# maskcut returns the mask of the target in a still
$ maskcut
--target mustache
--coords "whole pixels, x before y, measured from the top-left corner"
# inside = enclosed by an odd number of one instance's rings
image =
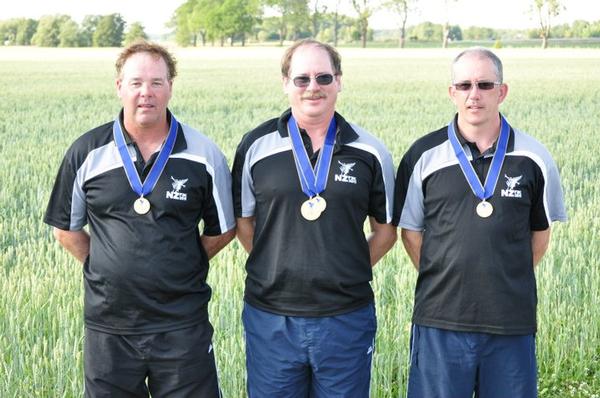
[[[302,94],[301,99],[312,99],[310,100],[318,99],[322,99],[326,98],[326,94],[324,92],[320,91],[309,91],[307,90]]]

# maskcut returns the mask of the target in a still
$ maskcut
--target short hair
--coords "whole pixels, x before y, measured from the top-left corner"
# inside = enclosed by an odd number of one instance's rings
[[[498,82],[503,83],[503,69],[502,62],[497,55],[490,50],[486,48],[477,46],[479,47],[472,47],[465,50],[458,54],[452,63],[451,73],[452,75],[452,82],[454,82],[454,67],[457,62],[463,57],[469,55],[476,55],[482,58],[486,58],[490,60],[494,66],[496,75]]]
[[[289,77],[289,73],[291,64],[291,60],[293,55],[297,49],[303,46],[313,45],[323,49],[328,53],[335,75],[342,75],[341,62],[341,56],[334,47],[328,44],[310,38],[297,41],[290,46],[285,52],[282,58],[281,65],[281,72],[283,77]]]
[[[176,60],[170,52],[161,45],[143,40],[137,40],[125,48],[123,50],[119,55],[115,64],[117,75],[120,79],[123,67],[128,58],[137,53],[148,53],[152,55],[156,58],[162,58],[166,63],[168,71],[168,80],[174,79],[177,73],[176,68]]]

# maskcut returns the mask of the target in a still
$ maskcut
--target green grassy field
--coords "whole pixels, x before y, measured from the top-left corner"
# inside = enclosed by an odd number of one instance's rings
[[[115,94],[113,64],[117,50],[8,49],[0,49],[0,397],[77,397],[82,395],[82,268],[53,241],[50,228],[41,221],[58,166],[67,147],[80,134],[115,117],[120,107]],[[551,248],[538,269],[538,348],[540,397],[600,397],[600,251],[598,236],[600,229],[600,160],[595,157],[600,151],[597,129],[600,100],[600,50],[500,50],[510,91],[502,110],[510,122],[541,140],[554,155],[561,172],[570,222],[554,226]],[[392,151],[396,164],[414,139],[447,123],[453,117],[453,106],[446,96],[450,62],[457,50],[342,49],[344,78],[338,109],[345,117],[380,136]],[[199,129],[215,140],[230,160],[242,134],[266,119],[278,115],[287,107],[279,76],[280,48],[176,50],[180,66],[171,107],[178,119]],[[406,383],[410,320],[415,273],[399,242],[376,268],[374,280],[379,323],[372,384],[372,397],[404,397]],[[215,343],[224,397],[245,397],[244,349],[240,319],[245,252],[234,242],[212,261],[209,281],[214,291],[209,314],[216,330]]]

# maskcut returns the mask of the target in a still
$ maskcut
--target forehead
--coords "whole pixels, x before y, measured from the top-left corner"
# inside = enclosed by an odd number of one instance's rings
[[[324,49],[315,45],[304,45],[295,50],[291,59],[290,68],[290,72],[292,75],[316,73],[321,73],[326,72],[333,73],[333,69],[329,53]]]
[[[485,79],[495,79],[497,76],[497,72],[492,60],[484,56],[477,54],[469,54],[460,58],[453,66],[454,81],[463,80],[487,78]]]
[[[140,52],[132,55],[125,61],[122,70],[122,74],[123,78],[145,77],[158,78],[166,78],[168,75],[168,68],[163,58],[157,55],[146,52]]]

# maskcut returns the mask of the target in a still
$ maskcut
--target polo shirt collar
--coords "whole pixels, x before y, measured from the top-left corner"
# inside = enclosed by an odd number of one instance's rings
[[[339,113],[335,112],[334,116],[336,120],[337,128],[336,143],[341,145],[349,143],[354,141],[358,139],[359,135],[354,131],[350,125]],[[291,115],[291,108],[289,108],[279,117],[277,124],[278,131],[281,137],[288,137],[287,123]]]
[[[176,153],[184,151],[187,147],[187,142],[185,136],[183,132],[181,123],[179,123],[176,139],[173,149],[172,153]],[[124,125],[124,111],[122,108],[118,115],[120,125],[124,136],[125,141],[127,145],[133,144],[133,140],[127,131]],[[171,111],[167,108],[167,120],[170,125],[172,113],[171,115]]]
[[[479,151],[474,143],[467,141],[460,131],[457,123],[458,119],[458,112],[454,118],[453,122],[455,131],[456,131],[459,142],[463,147],[467,146],[473,155],[479,154],[481,156],[492,155],[495,153],[498,140],[496,140],[490,148],[486,150],[484,154],[480,154]],[[507,147],[507,153],[514,151],[514,131],[511,125],[510,127],[509,134],[509,139]]]

